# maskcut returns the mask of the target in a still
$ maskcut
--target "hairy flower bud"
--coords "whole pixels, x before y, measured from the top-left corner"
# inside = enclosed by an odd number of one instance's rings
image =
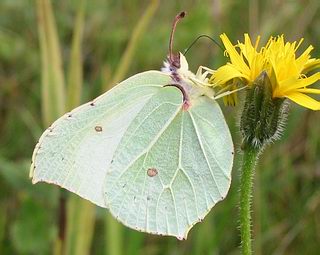
[[[242,147],[250,146],[257,149],[260,149],[270,142],[279,138],[287,115],[287,106],[283,98],[272,98],[272,86],[269,78],[266,72],[262,72],[255,80],[252,85],[248,88],[240,122],[240,128],[243,139]]]

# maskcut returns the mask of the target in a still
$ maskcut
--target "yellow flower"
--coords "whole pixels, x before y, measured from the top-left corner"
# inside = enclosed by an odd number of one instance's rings
[[[320,73],[317,72],[307,77],[308,73],[320,67],[320,59],[311,58],[310,53],[314,48],[310,46],[298,57],[296,57],[296,52],[303,40],[302,38],[299,42],[285,42],[283,35],[276,37],[271,37],[265,46],[258,50],[258,46],[260,38],[259,36],[253,46],[251,40],[248,34],[244,35],[244,43],[239,42],[234,46],[225,34],[221,34],[221,38],[230,60],[227,64],[219,68],[210,78],[210,82],[223,88],[239,80],[250,87],[255,79],[264,71],[266,71],[271,81],[272,86],[273,98],[287,98],[307,108],[314,110],[320,110],[320,102],[305,94],[320,94],[320,89],[312,88],[307,87],[320,80]],[[229,95],[226,101],[230,104],[234,104],[234,95]]]

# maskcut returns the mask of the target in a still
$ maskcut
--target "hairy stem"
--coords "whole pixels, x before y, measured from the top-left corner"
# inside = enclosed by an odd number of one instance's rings
[[[252,255],[251,234],[251,202],[253,183],[254,168],[256,163],[258,154],[258,150],[249,146],[244,149],[241,177],[240,190],[240,221],[241,243],[241,250],[243,255]]]

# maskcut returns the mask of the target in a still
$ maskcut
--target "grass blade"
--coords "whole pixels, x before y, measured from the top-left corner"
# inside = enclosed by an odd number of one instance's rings
[[[74,195],[69,195],[67,205],[67,218],[66,239],[65,254],[72,254],[83,255],[90,254],[91,243],[93,237],[95,218],[95,206],[91,203]],[[78,7],[75,21],[69,67],[67,90],[67,109],[70,110],[81,103],[81,97],[83,81],[82,45],[86,0],[81,0]]]
[[[110,89],[111,87],[121,81],[125,76],[133,59],[134,54],[139,42],[139,40],[142,36],[150,22],[154,14],[157,9],[159,4],[159,0],[152,0],[138,23],[137,24],[134,29],[132,35],[124,53],[122,56],[117,69],[115,73],[111,82],[109,83],[105,83],[104,86],[104,90]]]
[[[119,222],[115,219],[114,219],[110,213],[107,214],[106,231],[106,254],[109,255],[122,255],[124,250],[123,247],[123,230],[124,226]]]
[[[111,83],[104,82],[104,90],[108,90],[115,84],[122,80],[126,74],[131,63],[132,62],[134,53],[138,45],[139,40],[145,31],[153,16],[159,5],[159,0],[152,0],[149,4],[141,19],[137,24],[133,31],[131,38],[123,55],[121,59],[117,69]],[[123,241],[123,226],[118,222],[109,214],[107,214],[106,221],[106,254],[119,255],[123,253],[122,245]]]
[[[67,105],[68,111],[80,104],[83,81],[82,60],[82,43],[81,45],[83,35],[84,23],[84,14],[85,10],[86,2],[85,0],[81,0],[78,6],[77,15],[76,15],[74,28],[70,59],[68,78],[67,89],[67,99],[68,97]]]
[[[93,238],[94,227],[95,217],[95,209],[94,205],[87,201],[75,195],[70,194],[68,198],[67,207],[67,226],[66,243],[66,247],[65,254],[69,254],[84,255],[90,254],[91,243]]]
[[[40,44],[41,58],[41,62],[42,71],[41,69],[42,85],[41,83],[42,91],[42,105],[43,121],[46,127],[47,126],[58,117],[64,113],[65,109],[65,91],[64,78],[62,66],[62,60],[60,47],[54,17],[52,11],[51,2],[48,0],[37,0],[38,27]]]
[[[41,100],[42,106],[42,116],[44,125],[46,126],[50,125],[53,121],[64,113],[65,109],[65,87],[61,53],[55,21],[52,9],[51,2],[48,0],[37,0],[36,2],[38,26],[41,60],[41,84],[42,96]],[[53,253],[57,255],[62,254],[63,246],[63,235],[58,234],[53,247]],[[65,231],[60,229],[59,233],[60,233]]]

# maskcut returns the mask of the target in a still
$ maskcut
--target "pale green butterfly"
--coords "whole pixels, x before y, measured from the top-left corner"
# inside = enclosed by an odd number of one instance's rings
[[[172,39],[176,23],[185,15],[182,13],[176,17],[170,39],[170,55],[162,71],[149,71],[137,74],[122,82],[109,91],[90,102],[78,107],[55,121],[42,135],[33,153],[30,175],[33,183],[42,182],[53,183],[75,193],[101,207],[108,208],[114,217],[130,228],[154,234],[174,236],[184,240],[192,226],[203,219],[213,206],[219,201],[225,198],[230,186],[234,151],[231,136],[223,115],[219,106],[213,97],[213,90],[205,86],[207,72],[202,73],[201,67],[196,75],[189,71],[187,61],[181,53],[177,56],[172,54]]]

